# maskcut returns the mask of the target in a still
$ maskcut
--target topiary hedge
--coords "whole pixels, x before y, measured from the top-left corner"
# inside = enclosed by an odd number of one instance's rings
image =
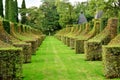
[[[66,31],[64,34],[63,36],[62,34],[62,41],[65,45],[66,43],[66,35],[71,31],[71,27],[67,26]]]
[[[14,27],[15,26],[11,27],[10,28],[11,24],[13,25],[13,23],[10,24],[10,22],[6,21],[1,21],[0,20],[1,24],[2,24],[2,22],[5,24],[2,25],[1,25],[1,31],[0,29],[1,33],[0,31],[1,36],[0,40],[1,40],[7,43],[17,47],[22,47],[23,49],[24,57],[24,61],[25,63],[30,62],[31,62],[31,50],[30,52],[31,48],[31,44],[26,43],[19,40],[10,35],[11,32],[14,31]],[[30,57],[25,57],[28,56]],[[8,29],[5,29],[6,28]]]
[[[8,35],[6,35],[7,33],[6,31],[10,32],[9,28],[7,28],[7,25],[9,27],[8,21],[6,21],[6,22],[4,21],[4,24],[3,24],[3,21],[2,20],[0,20],[0,40],[4,41],[5,42],[11,44],[13,42],[10,40],[10,37],[8,37]],[[7,28],[7,29],[4,30],[4,28]],[[3,25],[6,25],[3,27]],[[5,31],[5,30],[7,30]],[[6,26],[6,27],[5,27]]]
[[[72,27],[71,26],[71,30],[66,36],[66,45],[69,46],[70,46],[70,38],[68,37],[72,36],[73,32],[74,34],[75,27],[76,26]]]
[[[65,40],[64,38],[64,42],[67,46],[68,41],[67,43],[67,36],[71,34],[72,30],[73,30],[72,25],[67,26],[69,27],[68,34],[67,32],[64,36]]]
[[[83,53],[84,51],[84,42],[88,40],[96,35],[100,32],[100,21],[98,20],[94,20],[94,27],[93,28],[89,33],[88,30],[86,34],[81,34],[77,37],[75,47],[75,52],[78,53]],[[90,27],[86,28],[89,29],[89,28]]]
[[[33,29],[33,31],[29,32],[31,31],[28,32],[27,28],[25,32],[25,33],[22,34],[28,36],[32,37],[31,36],[37,40],[38,48],[44,39],[45,37],[45,35],[44,35],[39,31],[37,29]],[[26,27],[28,27],[27,25]],[[29,35],[29,34],[30,34],[31,35]]]
[[[59,37],[61,41],[64,41],[64,35],[65,35],[69,32],[68,28],[69,30],[69,27],[64,28],[61,32],[60,34],[59,32]]]
[[[62,28],[64,29],[59,30],[54,36],[58,39],[62,41],[62,37],[65,33],[66,32],[66,28]]]
[[[38,38],[39,33],[37,30],[35,33],[32,33],[32,37],[28,36],[29,37],[28,39],[27,37],[27,36],[21,37],[24,38],[26,38],[26,39],[23,39],[28,41],[24,42],[19,39],[21,39],[19,35],[15,33],[18,33],[16,32],[23,33],[24,30],[24,33],[28,31],[27,30],[26,27],[24,27],[20,26],[20,27],[16,27],[17,23],[14,24],[14,23],[4,20],[4,21],[0,19],[0,80],[22,80],[22,66],[23,62],[31,62],[31,57],[32,51],[31,51],[33,47],[35,49],[34,51],[35,53],[36,47],[38,47],[39,40],[38,39],[38,42],[35,41],[35,39],[33,41],[33,37],[36,38],[37,36]],[[31,48],[31,44],[33,45]],[[25,42],[30,42],[28,43]],[[22,30],[21,28],[21,27],[22,27]],[[40,39],[42,38],[39,38]]]
[[[103,46],[103,54],[102,54],[104,66],[104,74],[106,78],[120,78],[120,46],[118,45],[111,45],[107,46]]]
[[[99,34],[94,37],[91,39],[85,42],[85,48],[84,46],[85,51],[84,49],[85,52],[86,60],[101,60],[102,58],[102,45],[107,45],[110,41],[112,39],[117,35],[117,27],[118,19],[116,18],[110,18],[108,21],[107,27]]]
[[[9,21],[3,20],[2,24],[5,26],[3,26],[6,31],[10,34],[10,26]]]
[[[20,40],[31,44],[32,52],[31,50],[32,54],[35,54],[35,50],[36,51],[38,46],[37,39],[33,38],[31,35],[31,38],[29,33],[29,36],[28,36],[24,34],[22,34],[22,31],[24,30],[21,31],[21,27],[23,27],[21,24],[18,24],[17,26],[19,30],[19,32],[12,31],[12,33],[15,33],[11,35],[15,36],[14,37]],[[11,28],[14,28],[14,24],[11,24]],[[23,29],[25,28],[22,28]]]
[[[71,38],[70,36],[70,46],[73,50],[75,47],[75,41],[77,37],[81,34],[83,34],[87,32],[88,23],[87,25],[86,23],[86,29],[84,31],[84,28],[85,24],[81,24],[83,25],[79,25],[78,24],[79,28],[74,34]]]
[[[17,47],[21,47],[23,50],[23,62],[26,63],[30,63],[31,61],[32,55],[31,48],[31,44],[29,43],[13,43],[13,46]]]
[[[1,46],[0,51],[0,80],[22,80],[22,68],[23,58],[22,49],[21,48],[17,48],[11,47],[7,46],[9,47],[2,48]]]
[[[102,46],[102,50],[103,50],[102,54],[104,66],[104,73],[107,79],[108,78],[120,78],[120,34],[118,35],[113,39],[110,41],[108,45],[104,46]]]

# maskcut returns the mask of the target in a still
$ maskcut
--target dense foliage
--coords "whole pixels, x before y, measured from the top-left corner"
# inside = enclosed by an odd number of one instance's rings
[[[14,1],[15,7],[14,6],[15,10],[15,21],[18,22],[19,22],[18,17],[18,5],[17,0]]]
[[[9,15],[8,14],[9,10],[8,12],[9,8],[9,0],[5,0],[5,19],[9,20],[7,19],[9,19],[8,17]]]
[[[8,13],[8,20],[12,21],[13,23],[15,20],[14,12],[15,14],[14,9],[14,4],[13,0],[9,0],[8,5],[9,5],[8,8],[9,6]]]
[[[18,22],[18,9],[17,0],[5,0],[5,19],[6,19],[13,22]]]
[[[23,10],[21,13],[21,23],[24,24],[26,23],[26,12],[24,10],[26,9],[26,5],[25,0],[22,1],[21,10]]]
[[[0,16],[3,17],[3,2],[4,1],[0,0]]]
[[[80,15],[80,12],[83,11],[85,16],[86,16],[88,22],[93,20],[92,19],[96,16],[94,15],[99,11],[103,11],[102,20],[103,20],[103,24],[105,24],[108,18],[113,17],[120,17],[120,0],[99,0],[101,1],[93,0],[88,0],[85,2],[79,2],[73,5],[68,1],[70,0],[41,0],[42,3],[39,8],[35,7],[30,7],[32,8],[26,9],[26,7],[25,0],[23,0],[22,3],[22,5],[20,9],[21,19],[21,23],[26,24],[27,24],[34,27],[35,28],[42,30],[44,33],[49,34],[53,33],[58,30],[62,28],[66,27],[66,25],[71,24],[76,24],[78,23],[78,19]],[[6,0],[5,3],[5,17],[6,19],[14,22],[18,22],[18,9],[17,0]],[[1,7],[0,11],[0,15],[3,16],[2,0],[1,0],[0,5]]]
[[[38,8],[33,7],[27,10],[28,15],[28,19],[27,17],[28,21],[27,24],[32,25],[32,26],[42,30],[44,33],[49,34],[54,33],[55,31],[60,29],[64,27],[68,24],[71,24],[76,23],[75,14],[75,12],[73,8],[75,8],[66,0],[67,1],[53,0],[42,0],[42,5]],[[38,26],[39,24],[39,28]]]
[[[44,16],[42,22],[42,26],[44,31],[48,34],[49,32],[49,34],[59,28],[60,28],[59,21],[58,23],[59,17],[59,15],[57,11],[57,7],[55,5],[55,1],[52,1],[52,2],[45,0],[47,1],[43,1],[43,3],[40,7],[39,9],[41,10]]]

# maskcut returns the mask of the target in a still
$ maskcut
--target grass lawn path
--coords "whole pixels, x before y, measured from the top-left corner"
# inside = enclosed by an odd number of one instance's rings
[[[34,54],[32,57],[32,63],[24,64],[23,67],[23,71],[24,79],[22,80],[107,80],[104,77],[103,73],[103,69],[102,62],[100,61],[85,61],[84,54],[75,54],[74,50],[72,50],[61,42],[52,36],[48,36],[43,42],[42,44],[37,51],[35,56]],[[120,79],[116,79],[116,80],[120,80]]]

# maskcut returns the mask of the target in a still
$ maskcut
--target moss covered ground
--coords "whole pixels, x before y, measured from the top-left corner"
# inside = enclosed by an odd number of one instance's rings
[[[103,66],[101,61],[85,61],[85,55],[83,54],[75,54],[74,50],[72,50],[68,47],[63,44],[62,42],[51,36],[47,37],[46,38],[41,45],[36,53],[36,55],[33,55],[31,63],[25,64],[23,66],[23,76],[24,76],[23,80],[106,80],[103,74]],[[111,79],[114,80],[120,80],[120,79]],[[108,80],[110,80],[109,78]]]

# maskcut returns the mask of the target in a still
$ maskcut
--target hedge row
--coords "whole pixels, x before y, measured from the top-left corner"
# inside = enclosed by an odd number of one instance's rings
[[[103,50],[103,56],[102,54],[104,66],[104,73],[107,78],[114,78],[119,77],[120,79],[120,34],[118,35],[113,39],[110,41],[108,45],[102,46]]]
[[[77,38],[75,44],[76,45],[75,49],[76,53],[84,53],[84,42],[88,40],[98,34],[99,34],[100,30],[100,21],[98,20],[94,20],[94,25],[92,30],[85,34],[80,34]]]
[[[0,80],[21,80],[22,78],[22,65],[23,63],[27,63],[31,62],[32,53],[33,54],[35,54],[35,52],[42,42],[44,40],[45,36],[45,35],[42,34],[41,31],[39,31],[30,27],[30,26],[20,24],[16,23],[14,23],[4,20],[0,19]]]
[[[120,78],[120,45],[120,33],[117,37],[117,31],[118,19],[116,18],[110,18],[107,23],[106,27],[103,29],[101,29],[100,24],[101,26],[101,21],[97,20],[94,20],[94,24],[93,29],[90,31],[89,31],[91,27],[88,26],[93,24],[88,23],[85,25],[87,25],[85,29],[84,27],[86,26],[81,25],[77,25],[73,27],[73,26],[68,28],[68,27],[65,28],[60,31],[55,35],[58,39],[62,41],[67,45],[73,49],[76,48],[76,53],[80,53],[84,51],[86,60],[92,60],[90,61],[97,60],[103,60],[104,66],[104,73],[106,78]]]
[[[109,18],[108,23],[106,27],[102,32],[91,39],[86,42],[85,45],[85,49],[84,47],[85,50],[86,60],[102,60],[102,45],[107,45],[110,41],[112,39],[117,35],[117,27],[118,19],[114,18],[111,19],[110,20]]]

